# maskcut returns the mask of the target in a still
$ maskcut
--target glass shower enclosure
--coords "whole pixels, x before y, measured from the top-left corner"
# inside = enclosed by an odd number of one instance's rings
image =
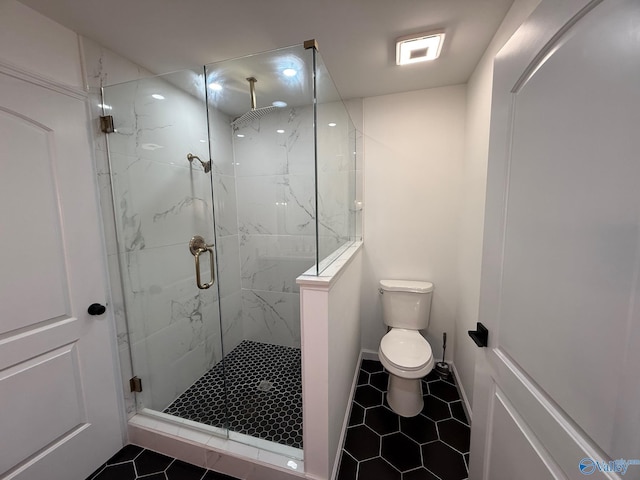
[[[356,236],[356,131],[313,42],[305,44],[205,66],[203,71],[189,70],[103,87],[103,104],[113,118],[115,131],[107,135],[121,286],[123,294],[133,370],[142,387],[136,394],[136,411],[180,422],[269,449],[269,445],[290,447],[289,454],[302,458],[302,391],[300,339],[300,300],[295,278],[304,273],[318,275]]]

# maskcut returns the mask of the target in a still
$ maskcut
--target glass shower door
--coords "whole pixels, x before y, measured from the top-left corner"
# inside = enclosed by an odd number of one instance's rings
[[[121,279],[134,374],[141,380],[142,391],[136,394],[137,410],[161,412],[224,428],[224,379],[207,372],[222,359],[222,351],[217,283],[214,279],[214,230],[211,173],[203,74],[192,71],[181,72],[110,86],[103,89],[104,113],[113,116],[115,131],[107,136],[108,142]],[[194,385],[206,375],[207,387],[219,389],[218,407],[220,419],[202,418],[202,408],[188,408],[198,396],[200,386]]]

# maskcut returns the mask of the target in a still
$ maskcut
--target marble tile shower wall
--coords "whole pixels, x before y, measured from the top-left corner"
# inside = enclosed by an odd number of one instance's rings
[[[315,263],[315,220],[314,141],[312,107],[284,108],[240,127],[233,132],[234,159],[236,178],[240,269],[242,292],[242,314],[245,339],[300,348],[300,321],[299,290],[294,279]]]

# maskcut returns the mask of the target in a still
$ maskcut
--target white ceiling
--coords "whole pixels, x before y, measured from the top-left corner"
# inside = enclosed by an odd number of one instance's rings
[[[71,29],[94,40],[156,73],[164,73],[301,43],[314,37],[318,42],[320,52],[343,98],[366,97],[441,86],[466,83],[513,0],[132,0],[20,0],[25,4]],[[395,39],[401,36],[444,28],[447,37],[440,58],[435,61],[399,67],[395,65]]]

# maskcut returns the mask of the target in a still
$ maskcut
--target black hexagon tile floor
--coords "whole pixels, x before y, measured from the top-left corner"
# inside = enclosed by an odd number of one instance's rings
[[[453,377],[443,380],[433,371],[423,380],[424,408],[420,414],[411,418],[401,417],[391,411],[385,399],[388,377],[379,361],[363,360],[361,367],[340,462],[337,480],[465,480],[468,476],[468,458],[470,435],[470,427]]]
[[[224,357],[224,361],[217,364],[163,411],[169,414],[213,426],[226,427],[235,432],[241,433],[297,448],[302,448],[302,397],[300,349],[244,340]]]
[[[195,466],[167,456],[131,444],[125,446],[85,480],[209,480],[239,480],[234,477]]]

